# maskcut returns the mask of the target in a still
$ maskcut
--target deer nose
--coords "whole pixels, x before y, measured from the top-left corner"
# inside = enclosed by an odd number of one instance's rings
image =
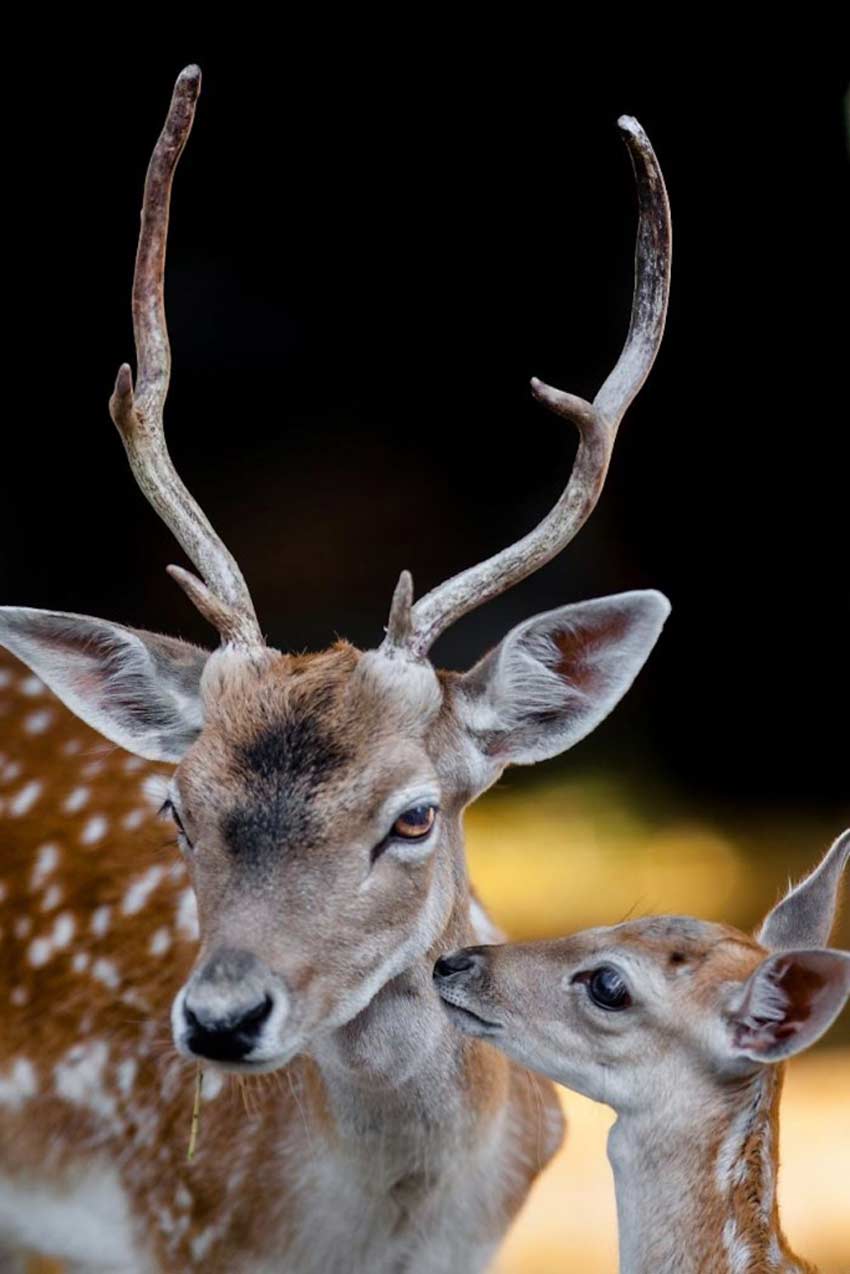
[[[435,980],[443,982],[456,979],[474,977],[481,973],[485,964],[485,956],[476,948],[467,948],[442,957],[436,961],[433,974]]]
[[[282,988],[278,988],[270,971],[250,953],[232,950],[219,950],[195,974],[188,985],[183,1003],[184,1041],[189,1050],[198,1056],[217,1061],[241,1061],[248,1057],[260,1041],[264,1026],[275,1008],[285,1000]]]

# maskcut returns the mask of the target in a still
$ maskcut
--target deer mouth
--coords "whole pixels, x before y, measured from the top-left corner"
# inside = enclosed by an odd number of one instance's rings
[[[457,991],[447,987],[437,989],[448,1017],[466,1034],[481,1036],[498,1034],[502,1032],[503,1028],[502,1024],[493,1021],[484,1017],[460,1001]]]

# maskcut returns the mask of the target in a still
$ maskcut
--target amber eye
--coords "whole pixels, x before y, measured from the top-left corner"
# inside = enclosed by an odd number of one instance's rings
[[[436,819],[437,807],[429,804],[421,804],[406,810],[393,824],[391,835],[406,839],[419,839],[427,835],[434,825]]]

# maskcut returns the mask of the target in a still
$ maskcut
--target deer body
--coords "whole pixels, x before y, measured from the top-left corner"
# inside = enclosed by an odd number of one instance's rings
[[[0,1091],[0,1234],[4,1241],[55,1252],[92,1269],[157,1270],[260,1270],[415,1272],[482,1269],[532,1179],[561,1142],[560,1110],[549,1088],[477,1042],[463,1041],[445,1020],[430,988],[433,959],[447,945],[474,939],[462,857],[455,860],[458,885],[434,948],[387,983],[355,1021],[328,1034],[311,1059],[297,1058],[283,1074],[238,1081],[211,1068],[205,1072],[197,1152],[186,1161],[196,1066],[169,1046],[171,1005],[197,956],[197,913],[189,873],[156,813],[167,778],[162,770],[111,747],[77,722],[19,665],[5,659],[0,699],[5,730],[21,742],[0,767],[3,830],[2,941],[5,996]],[[73,1210],[77,1249],[62,1224]],[[35,793],[33,775],[50,773]]]
[[[640,208],[631,327],[621,357],[592,403],[533,381],[536,398],[580,431],[575,463],[563,495],[535,531],[415,601],[409,573],[400,576],[381,646],[364,653],[342,642],[318,654],[289,656],[266,644],[242,571],[174,469],[162,427],[171,363],[164,305],[164,266],[172,181],[194,117],[201,72],[190,66],[180,76],[147,173],[132,297],[138,375],[121,366],[109,407],[138,483],[200,574],[168,568],[221,637],[215,651],[97,618],[11,606],[0,608],[0,642],[38,676],[2,664],[0,719],[7,752],[2,902],[9,1027],[0,1042],[0,1260],[17,1245],[46,1245],[87,1269],[289,1271],[293,1274],[429,1274],[480,1271],[563,1132],[555,1094],[485,1045],[453,1035],[433,988],[431,970],[441,952],[477,938],[463,849],[462,811],[511,765],[557,756],[593,730],[627,691],[660,634],[670,606],[660,594],[642,590],[565,606],[521,623],[467,673],[439,672],[427,652],[448,625],[552,559],[580,529],[600,496],[621,419],[649,373],[663,334],[670,266],[669,210],[658,160],[636,120],[619,121],[635,170]],[[197,1154],[186,1161],[193,1085],[199,1064],[205,1070]],[[49,699],[33,710],[40,678],[78,719],[122,751],[109,750]],[[171,823],[171,849],[156,809]]]
[[[676,916],[649,917],[551,942],[468,948],[440,960],[434,974],[450,1015],[467,1035],[488,1038],[508,1056],[614,1109],[618,1115],[607,1143],[616,1186],[621,1274],[809,1274],[814,1268],[792,1254],[781,1230],[776,1195],[779,1108],[785,1059],[809,1046],[831,1026],[850,996],[850,953],[825,947],[833,925],[840,882],[850,855],[850,830],[838,838],[817,869],[770,912],[755,939],[729,926]]]

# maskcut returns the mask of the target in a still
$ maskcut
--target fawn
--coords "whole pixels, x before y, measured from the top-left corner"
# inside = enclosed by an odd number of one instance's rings
[[[678,916],[658,916],[585,931],[562,940],[465,948],[436,962],[435,981],[450,1017],[467,1036],[485,1038],[516,1061],[614,1109],[618,1117],[609,1137],[609,1157],[615,1176],[622,1274],[801,1274],[814,1268],[791,1254],[780,1227],[776,1197],[779,1108],[785,1059],[811,1046],[831,1025],[850,996],[850,952],[827,949],[842,874],[850,856],[850,829],[837,840],[816,869],[769,913],[754,939],[729,926]]]
[[[30,668],[1,664],[3,877],[0,889],[5,1019],[0,1052],[0,1261],[25,1246],[60,1255],[86,1270],[171,1271],[197,1268],[251,1274],[282,1268],[304,1274],[432,1274],[483,1269],[540,1168],[561,1142],[562,1118],[553,1090],[492,1050],[451,1031],[433,989],[431,970],[440,951],[489,936],[487,920],[470,895],[463,844],[462,810],[512,763],[529,764],[563,752],[596,727],[628,689],[658,638],[669,607],[658,592],[632,592],[561,608],[523,622],[467,674],[439,672],[427,657],[432,643],[453,621],[518,582],[562,550],[589,516],[602,489],[618,426],[653,364],[663,333],[669,283],[670,223],[663,179],[649,141],[634,119],[620,120],[639,190],[639,215],[633,319],[622,355],[592,404],[534,381],[537,399],[579,428],[580,445],[566,489],[554,508],[527,537],[414,601],[410,574],[400,576],[381,647],[365,653],[342,641],[320,654],[287,655],[266,644],[241,570],[173,468],[162,429],[171,358],[162,297],[172,177],[193,120],[201,73],[192,66],[181,74],[147,174],[132,294],[138,380],[122,365],[110,406],[136,479],[200,573],[169,569],[222,638],[216,652],[95,618],[14,607],[0,608],[0,642]],[[196,1153],[186,1161],[192,1094],[198,1064],[205,1066]],[[183,856],[164,854],[155,809],[161,804]],[[226,1077],[228,1070],[247,1087],[244,1113]],[[45,684],[79,720],[48,698]]]

